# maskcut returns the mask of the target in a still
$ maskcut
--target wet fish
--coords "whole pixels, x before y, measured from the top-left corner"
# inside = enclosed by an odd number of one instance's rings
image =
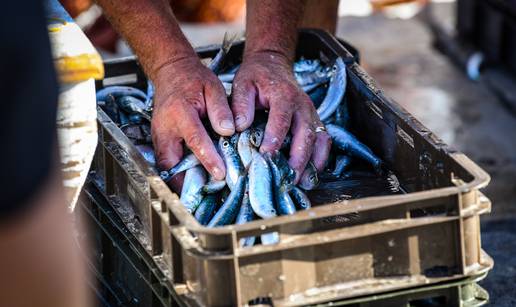
[[[131,115],[132,115],[136,114],[144,118],[150,122],[151,118],[149,114],[143,109],[145,109],[145,105],[143,101],[142,101],[137,98],[130,96],[122,96],[116,100],[120,108]]]
[[[213,194],[221,191],[226,185],[226,181],[224,180],[215,180],[211,178],[206,185],[202,188],[203,193],[208,194]]]
[[[164,171],[160,172],[160,176],[162,180],[167,181],[169,180],[176,175],[182,172],[192,168],[201,164],[197,157],[192,153],[186,156],[179,162],[173,167],[167,171]]]
[[[286,135],[284,140],[280,149],[282,150],[286,150],[286,149],[290,148],[290,147],[292,140],[292,136],[290,133]]]
[[[302,210],[306,210],[310,208],[311,208],[311,202],[307,195],[299,188],[295,186],[294,185],[290,191],[290,194],[298,208]]]
[[[335,167],[333,171],[332,170],[332,175],[336,177],[340,177],[343,173],[343,172],[347,170],[351,164],[351,158],[348,156],[344,155],[340,155],[336,157]]]
[[[234,79],[235,75],[235,73],[225,73],[223,74],[219,74],[218,77],[221,82],[223,82],[232,83]]]
[[[251,142],[251,136],[254,130],[250,129],[246,129],[246,130],[240,133],[237,144],[237,148],[239,156],[244,167],[246,169],[248,168],[251,162],[253,153],[256,150],[254,145]]]
[[[238,65],[235,65],[229,68],[225,73],[226,74],[236,74],[236,73],[240,67],[240,64],[236,64]]]
[[[256,148],[258,148],[260,147],[263,140],[265,128],[265,125],[263,124],[256,127],[253,127],[251,130],[250,141],[252,145]]]
[[[329,123],[326,127],[327,131],[331,137],[335,145],[346,153],[350,155],[364,160],[371,164],[376,170],[380,170],[382,162],[366,145],[362,143],[352,134],[343,128]]]
[[[262,234],[260,238],[261,238],[261,241],[262,245],[271,245],[279,243],[279,236],[278,232],[272,232],[270,233]]]
[[[276,189],[276,200],[278,211],[280,215],[287,215],[294,214],[296,211],[295,205],[292,199],[289,194],[289,190],[292,188],[285,185],[282,185]]]
[[[245,175],[238,176],[238,178],[233,189],[225,200],[223,204],[210,221],[207,226],[212,227],[222,226],[232,224],[235,220],[240,209],[240,205],[244,194],[246,182],[247,179]]]
[[[321,62],[317,59],[301,59],[293,63],[293,71],[298,73],[303,72],[312,72],[316,70],[321,67]]]
[[[273,185],[275,190],[280,188],[281,186],[285,186],[286,189],[289,189],[292,184],[295,177],[295,172],[288,164],[288,162],[280,152],[273,153],[266,153],[264,157],[270,167],[273,180]]]
[[[202,189],[205,184],[207,180],[207,176],[206,172],[202,166],[196,166],[187,170],[185,176],[181,193],[180,200],[187,210],[191,213],[195,212],[195,211],[201,202],[203,197]]]
[[[153,149],[151,146],[145,145],[135,145],[136,148],[144,158],[151,166],[155,166],[156,162],[155,154]]]
[[[219,74],[227,54],[233,43],[236,38],[236,36],[234,36],[230,37],[227,32],[226,32],[224,36],[222,44],[217,54],[216,55],[209,64],[208,68],[216,74]]]
[[[249,172],[249,195],[252,208],[255,213],[262,218],[271,218],[277,215],[274,203],[272,185],[273,180],[270,168],[267,162],[262,155],[257,152],[253,152],[253,159],[250,165]]]
[[[226,168],[226,182],[229,188],[233,190],[237,180],[245,171],[237,151],[237,147],[238,135],[236,134],[231,137],[220,137],[219,142],[219,149],[222,155]]]
[[[319,183],[319,179],[318,177],[317,170],[313,164],[312,162],[309,162],[302,175],[298,184],[298,186],[305,190],[311,190],[317,187]]]
[[[314,71],[299,72],[295,72],[294,74],[297,82],[299,86],[304,87],[311,84],[319,84],[327,82],[330,79],[331,75],[331,70],[326,67],[320,67],[320,68]]]
[[[232,83],[224,82],[222,82],[222,84],[224,88],[226,95],[227,96],[229,97],[231,95],[232,91]]]
[[[211,195],[206,195],[202,200],[195,212],[194,216],[198,222],[202,225],[207,225],[213,216],[215,212],[215,210],[217,206],[217,195],[213,194],[209,194]]]
[[[149,78],[147,81],[147,90],[145,104],[145,108],[148,112],[153,106],[153,103],[155,91],[155,88],[151,80]]]
[[[107,101],[108,97],[115,98],[126,96],[131,96],[137,98],[141,100],[145,100],[147,96],[144,92],[136,88],[127,86],[110,86],[96,92],[96,97],[97,101]]]
[[[334,113],[335,117],[334,123],[339,126],[346,128],[349,122],[350,117],[349,114],[348,106],[347,101],[345,96],[344,99]]]
[[[342,100],[345,94],[347,81],[346,77],[347,75],[346,70],[346,66],[343,60],[339,57],[336,61],[334,68],[334,72],[331,78],[326,96],[321,104],[317,109],[317,112],[319,116],[321,121],[324,122],[328,120],[338,107]]]
[[[240,209],[236,218],[235,224],[240,225],[254,220],[255,218],[254,212],[251,205],[249,195],[249,185],[247,180],[246,186]],[[254,245],[255,237],[247,237],[239,240],[240,246],[250,246]]]
[[[327,90],[328,89],[326,85],[322,86],[320,86],[316,88],[308,94],[313,103],[315,108],[318,108],[321,104],[326,96]]]

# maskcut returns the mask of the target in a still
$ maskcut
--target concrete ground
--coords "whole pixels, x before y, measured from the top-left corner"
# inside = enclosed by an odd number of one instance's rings
[[[491,306],[516,306],[516,294],[514,283],[516,279],[516,261],[512,255],[516,250],[516,138],[513,133],[516,129],[516,117],[510,114],[482,84],[472,82],[447,59],[431,47],[431,35],[417,18],[406,20],[388,19],[381,15],[374,15],[366,18],[352,17],[342,18],[339,22],[337,35],[355,45],[361,52],[363,66],[370,75],[377,80],[387,94],[413,114],[425,125],[440,136],[447,143],[464,152],[488,172],[493,179],[484,192],[493,202],[492,214],[482,218],[482,247],[495,259],[495,268],[481,284],[491,295]],[[439,16],[449,24],[453,22],[451,4],[440,4],[438,8]]]

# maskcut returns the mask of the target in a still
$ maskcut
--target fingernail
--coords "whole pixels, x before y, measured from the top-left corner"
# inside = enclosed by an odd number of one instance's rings
[[[226,130],[234,130],[234,126],[233,121],[226,119],[220,121],[220,127]]]
[[[240,127],[245,124],[247,120],[246,116],[242,115],[237,115],[235,119],[235,120],[237,127]]]

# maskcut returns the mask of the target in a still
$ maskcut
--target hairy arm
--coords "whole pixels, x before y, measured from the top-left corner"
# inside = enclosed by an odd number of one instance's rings
[[[246,44],[243,63],[234,81],[232,108],[238,132],[242,131],[252,124],[255,108],[265,108],[270,110],[264,138],[260,150],[265,153],[279,149],[286,135],[290,131],[293,137],[290,153],[289,163],[296,172],[296,182],[299,180],[307,164],[311,160],[320,172],[324,167],[330,150],[330,138],[326,132],[315,133],[315,128],[322,126],[313,104],[308,96],[299,88],[292,72],[292,65],[295,55],[295,49],[297,41],[297,30],[303,11],[304,1],[292,0],[247,0]],[[314,145],[318,150],[314,151]]]

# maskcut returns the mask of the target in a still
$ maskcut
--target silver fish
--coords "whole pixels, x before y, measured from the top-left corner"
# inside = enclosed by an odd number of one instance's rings
[[[265,124],[263,124],[256,127],[253,127],[251,131],[250,140],[251,144],[256,148],[258,148],[260,147],[263,140],[264,135],[265,131]]]
[[[152,120],[151,119],[150,115],[146,113],[145,109],[145,105],[143,101],[142,101],[137,98],[130,96],[122,96],[116,100],[121,109],[130,114],[137,114],[145,119],[150,122]]]
[[[231,137],[220,137],[219,142],[219,149],[222,155],[226,168],[226,182],[229,188],[233,190],[237,180],[243,174],[245,170],[242,164],[236,148],[237,146],[238,135],[236,134]]]
[[[345,170],[351,165],[351,158],[348,156],[344,155],[340,155],[336,157],[335,167],[333,171],[332,170],[332,175],[336,177],[340,177]]]
[[[227,96],[229,97],[231,95],[232,91],[232,83],[224,82],[222,82],[222,84],[224,88],[226,95]]]
[[[261,241],[262,245],[270,245],[277,244],[279,241],[279,236],[278,232],[273,232],[269,233],[266,233],[261,235]]]
[[[317,172],[317,170],[311,161],[310,161],[302,174],[299,182],[298,185],[305,190],[311,190],[315,188],[319,184],[319,180]]]
[[[326,96],[321,104],[317,109],[317,112],[322,122],[328,120],[338,107],[343,99],[346,89],[347,79],[346,66],[343,60],[339,57],[336,61],[334,68],[334,73],[331,78],[330,82]]]
[[[178,163],[173,167],[167,171],[164,171],[160,172],[160,178],[166,182],[176,175],[182,172],[201,164],[197,157],[192,153],[186,156]]]
[[[97,101],[108,101],[106,100],[126,96],[131,96],[137,98],[141,100],[145,100],[147,96],[144,92],[138,89],[132,87],[126,86],[110,86],[96,92],[96,97]]]
[[[251,162],[253,153],[256,150],[254,146],[251,142],[252,129],[246,129],[245,131],[241,132],[238,139],[237,148],[242,164],[243,164],[244,168],[248,168]]]
[[[228,52],[236,38],[236,35],[231,37],[229,36],[227,32],[224,35],[223,42],[217,54],[216,55],[209,64],[208,68],[216,74],[218,74],[219,73],[221,69]]]
[[[331,74],[331,70],[325,67],[320,67],[320,68],[314,71],[299,72],[295,72],[294,74],[297,82],[300,87],[304,87],[311,84],[321,84],[327,82],[330,78]]]
[[[202,200],[203,196],[202,189],[205,184],[207,180],[207,176],[206,172],[202,166],[197,166],[187,170],[185,176],[181,193],[180,200],[182,203],[190,213],[193,213],[199,205]]]
[[[241,175],[238,179],[233,189],[225,200],[223,204],[207,225],[209,227],[214,227],[228,225],[234,222],[237,216],[240,209],[240,206],[244,193],[247,179],[245,175]]]
[[[271,218],[277,215],[274,205],[272,185],[273,180],[270,168],[267,162],[259,152],[253,152],[253,159],[250,165],[249,172],[249,194],[251,205],[255,213],[262,218]]]
[[[366,145],[361,142],[352,134],[343,128],[329,123],[326,127],[327,131],[332,139],[333,143],[340,149],[351,156],[359,158],[364,160],[371,164],[376,170],[380,170],[382,162]]]
[[[311,202],[307,195],[299,188],[295,186],[291,188],[290,194],[294,200],[298,208],[304,210],[311,208]]]
[[[213,216],[215,212],[215,209],[217,205],[217,195],[213,194],[210,194],[205,196],[196,210],[194,216],[201,225],[206,225],[210,221]]]
[[[236,219],[235,224],[239,225],[255,220],[254,212],[251,205],[249,195],[249,185],[247,180],[246,186],[242,200],[241,206]],[[254,245],[255,237],[247,237],[239,240],[240,246],[250,246]]]
[[[147,81],[147,90],[145,103],[145,107],[148,111],[152,109],[153,105],[155,90],[155,88],[151,80],[149,78]]]
[[[144,158],[151,166],[155,166],[156,164],[156,160],[153,148],[151,146],[147,145],[135,145],[136,148]]]
[[[217,76],[221,82],[223,82],[232,83],[234,79],[235,75],[235,73],[223,73],[225,74],[220,74]]]
[[[207,194],[211,194],[219,192],[226,186],[226,181],[224,180],[216,180],[210,179],[206,185],[202,188],[203,193]]]
[[[316,70],[321,67],[321,62],[317,59],[300,59],[293,64],[293,71],[298,73],[303,72],[311,71],[312,72]]]
[[[291,188],[286,186],[287,185],[283,185],[278,188],[277,188],[275,192],[278,211],[280,215],[287,215],[294,214],[296,211],[295,205],[293,201],[288,192]]]

